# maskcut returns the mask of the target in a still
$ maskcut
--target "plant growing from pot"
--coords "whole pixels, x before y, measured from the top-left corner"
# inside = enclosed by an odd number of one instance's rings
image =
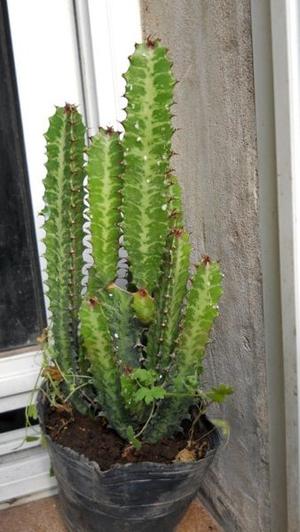
[[[44,223],[50,320],[48,330],[42,339],[45,354],[44,377],[38,400],[39,415],[60,489],[63,511],[69,529],[79,531],[127,531],[173,530],[198,488],[204,471],[212,460],[220,441],[218,430],[203,414],[210,402],[221,402],[233,390],[224,385],[204,391],[201,385],[205,349],[213,322],[217,315],[222,277],[218,263],[205,256],[190,273],[191,246],[188,232],[184,229],[180,187],[170,167],[172,134],[171,111],[175,83],[166,49],[156,41],[149,40],[136,46],[126,75],[127,116],[124,122],[124,137],[110,129],[100,129],[85,149],[85,128],[76,107],[68,104],[63,108],[57,108],[47,133],[47,175],[45,181]],[[107,468],[82,454],[80,430],[96,440],[98,431],[102,443],[109,434],[109,442],[117,441],[120,451]],[[152,457],[164,447],[173,450],[173,456]],[[73,441],[65,444],[69,432]],[[88,270],[83,273],[87,255]],[[91,423],[95,430],[91,435]]]

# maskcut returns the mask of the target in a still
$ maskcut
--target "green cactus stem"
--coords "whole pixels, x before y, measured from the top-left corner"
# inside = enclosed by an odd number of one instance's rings
[[[80,116],[75,106],[67,104],[64,108],[57,108],[55,113],[50,120],[50,126],[45,136],[47,141],[47,174],[44,181],[45,189],[44,199],[45,205],[43,212],[45,236],[44,241],[46,249],[45,255],[47,263],[47,279],[49,306],[51,313],[51,325],[50,329],[55,355],[60,366],[65,372],[74,367],[71,354],[78,349],[77,330],[78,326],[78,313],[81,300],[83,256],[83,191],[84,161],[83,157],[85,130]]]
[[[127,117],[124,123],[125,132],[124,139],[124,172],[123,205],[124,220],[123,224],[125,248],[127,249],[133,281],[138,288],[146,288],[151,295],[158,283],[167,234],[169,229],[167,203],[168,196],[166,173],[169,168],[169,161],[171,154],[171,138],[173,133],[170,110],[172,103],[174,80],[171,70],[171,63],[167,56],[166,49],[160,46],[158,42],[153,43],[136,45],[135,53],[130,57],[130,66],[125,76],[126,81]]]
[[[181,314],[182,305],[185,297],[189,271],[189,264],[191,248],[188,233],[181,228],[177,228],[173,230],[173,238],[170,253],[170,265],[168,277],[169,281],[165,296],[165,305],[163,311],[163,320],[162,325],[159,351],[161,356],[161,365],[164,369],[170,362],[170,354],[173,354],[175,347],[175,342],[178,334],[178,330]]]
[[[83,302],[80,310],[81,332],[86,350],[87,356],[90,362],[90,371],[99,396],[99,401],[105,414],[111,425],[122,437],[126,438],[129,420],[122,401],[120,379],[117,362],[117,356],[113,349],[113,345],[107,317],[101,304],[96,298],[90,298]]]
[[[194,383],[194,393],[199,388],[199,378],[203,370],[202,364],[205,348],[209,338],[209,334],[214,320],[219,313],[218,302],[222,292],[222,276],[218,263],[210,261],[209,257],[204,257],[197,269],[192,281],[192,286],[188,292],[185,314],[182,320],[181,331],[177,343],[175,354],[174,366],[170,372],[167,390],[174,395],[159,404],[156,414],[145,432],[145,438],[149,443],[157,441],[163,437],[174,433],[187,413],[190,406],[193,402],[193,397],[183,397],[187,390],[187,378]],[[192,396],[193,386],[189,385],[189,392]]]
[[[138,367],[140,353],[136,347],[140,333],[140,329],[136,322],[132,305],[133,298],[132,294],[118,287],[116,284],[112,283],[99,296],[102,302],[103,308],[108,320],[111,336],[111,340],[115,350],[117,359],[121,369]]]
[[[192,285],[188,293],[185,314],[183,319],[181,332],[178,343],[177,356],[178,366],[183,374],[202,373],[202,362],[212,326],[215,319],[219,314],[218,302],[222,292],[222,276],[218,262],[212,262],[206,255],[197,268],[195,274],[192,279]]]
[[[165,267],[165,272],[158,295],[158,304],[156,318],[149,330],[148,335],[147,356],[150,367],[156,368],[159,373],[163,375],[168,368],[174,356],[175,342],[177,338],[182,306],[185,295],[189,272],[189,263],[191,247],[188,234],[183,228],[173,228],[169,241],[170,245],[168,260]]]
[[[87,166],[88,182],[88,196],[89,206],[88,213],[91,223],[91,234],[92,254],[94,262],[93,273],[97,277],[93,281],[93,285],[99,289],[104,287],[115,280],[117,273],[117,268],[120,232],[119,228],[121,199],[121,180],[123,151],[120,143],[118,134],[109,129],[107,131],[100,129],[98,134],[93,137],[91,145],[88,150],[88,162]]]
[[[168,185],[168,206],[170,233],[167,238],[166,247],[163,259],[162,272],[158,287],[154,294],[157,301],[155,317],[148,331],[147,356],[146,366],[158,370],[160,380],[163,376],[163,369],[166,364],[165,355],[163,361],[160,348],[165,336],[166,330],[166,321],[168,314],[168,307],[170,303],[170,286],[173,282],[172,273],[172,268],[181,257],[181,253],[177,254],[182,245],[178,245],[182,239],[188,241],[188,237],[182,229],[183,225],[182,214],[182,202],[180,186],[176,177],[172,175],[168,175],[167,179]],[[186,249],[185,253],[186,258],[179,267],[181,273],[181,277],[186,277],[182,284],[182,299],[177,301],[179,316],[186,288],[186,284],[188,279],[189,259],[190,251]],[[172,348],[168,355],[172,356]],[[174,282],[173,286],[177,286],[177,282]],[[164,322],[164,327],[161,326]]]

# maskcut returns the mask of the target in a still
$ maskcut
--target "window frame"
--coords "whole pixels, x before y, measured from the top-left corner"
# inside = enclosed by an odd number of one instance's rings
[[[300,174],[299,153],[300,119],[295,110],[300,93],[300,11],[297,7],[297,0],[251,0],[253,39],[253,51],[257,128],[260,217],[265,335],[268,383],[270,480],[271,524],[272,532],[287,530],[295,532],[300,529],[300,405],[299,401],[300,383],[300,262],[299,258],[300,240],[299,224],[300,198],[297,178]]]

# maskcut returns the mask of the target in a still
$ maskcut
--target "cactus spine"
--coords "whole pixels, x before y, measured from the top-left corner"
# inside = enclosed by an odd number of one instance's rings
[[[80,363],[85,358],[96,396],[111,425],[123,438],[138,432],[146,441],[153,442],[176,431],[199,389],[204,353],[213,321],[218,314],[217,302],[221,294],[221,275],[218,263],[203,258],[190,283],[189,272],[191,245],[183,223],[180,187],[170,168],[172,127],[171,120],[174,81],[166,49],[149,39],[145,44],[137,45],[126,74],[126,95],[128,102],[124,139],[110,129],[99,131],[88,150],[88,206],[85,212],[89,218],[93,261],[86,295],[79,310],[81,295],[83,220],[83,147],[84,129],[76,109],[70,105],[56,111],[47,134],[48,173],[45,183],[45,209],[46,251],[50,305],[52,316],[51,328],[56,356],[63,368],[76,370],[71,354],[78,349],[77,335],[78,315],[83,346],[79,359]],[[120,248],[126,248],[129,270],[125,282],[126,289],[120,288],[117,276],[119,266]]]

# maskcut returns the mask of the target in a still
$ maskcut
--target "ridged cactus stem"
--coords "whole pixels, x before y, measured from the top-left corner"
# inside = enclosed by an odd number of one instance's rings
[[[118,369],[117,354],[114,350],[109,323],[101,303],[97,298],[90,298],[82,303],[80,312],[81,326],[81,332],[86,350],[87,356],[90,362],[91,372],[95,387],[97,389],[101,406],[111,425],[122,437],[126,438],[127,430],[129,419],[122,400],[121,393],[120,377]]]
[[[83,180],[84,176],[83,163],[84,135],[85,129],[82,123],[80,115],[76,112],[75,107],[69,106],[69,112],[67,115],[69,119],[70,135],[70,234],[71,247],[70,252],[71,257],[70,270],[70,294],[72,322],[72,329],[71,333],[74,343],[74,349],[77,354],[79,348],[78,335],[79,313],[81,302],[81,297],[83,269],[83,226],[84,222],[83,211]]]
[[[126,370],[139,366],[139,358],[140,354],[136,347],[140,331],[140,328],[135,319],[132,304],[133,297],[132,294],[118,287],[116,284],[112,283],[99,296],[102,303],[103,309],[108,320],[112,344],[115,350],[117,360],[121,371],[125,368]]]
[[[177,358],[177,363],[183,375],[198,372],[199,375],[202,371],[202,361],[204,356],[205,348],[209,338],[209,334],[214,320],[219,314],[218,302],[222,292],[222,276],[218,262],[213,262],[205,256],[197,268],[192,280],[192,285],[188,293],[187,302],[184,316],[182,320],[182,328],[178,339]]]
[[[164,340],[168,336],[170,323],[173,321],[173,312],[170,313],[170,309],[175,306],[175,313],[176,317],[175,321],[178,324],[182,302],[185,293],[188,276],[189,260],[190,251],[188,248],[188,236],[182,229],[182,209],[181,190],[176,177],[172,175],[167,175],[166,179],[168,186],[168,212],[170,231],[166,243],[166,250],[163,258],[162,273],[158,288],[155,292],[155,297],[157,300],[157,308],[154,321],[150,327],[148,335],[147,356],[147,367],[154,369],[158,372],[159,378],[161,380],[173,356],[172,348],[174,337],[171,342],[168,342],[168,348],[162,347]],[[177,272],[180,272],[182,299],[177,297],[175,302],[172,301],[173,291],[171,285],[174,280],[173,288],[178,286],[178,274],[173,280],[174,269],[174,265],[179,261]],[[185,249],[185,253],[181,253],[181,248]]]
[[[91,145],[88,150],[88,162],[87,166],[88,182],[88,200],[89,204],[88,213],[91,223],[91,234],[92,254],[94,262],[93,271],[93,287],[88,287],[93,296],[95,287],[101,289],[114,281],[117,275],[117,268],[120,232],[119,224],[121,219],[120,215],[121,197],[121,180],[123,151],[119,139],[119,135],[110,129],[106,131],[101,128],[98,134],[93,137]]]
[[[198,267],[192,281],[192,285],[188,292],[185,313],[182,319],[182,325],[176,348],[176,363],[170,376],[168,391],[174,395],[160,404],[155,417],[149,425],[144,437],[150,442],[157,441],[163,437],[174,432],[187,412],[189,406],[193,401],[192,397],[181,397],[187,390],[186,378],[195,377],[195,392],[199,385],[199,377],[201,373],[205,347],[208,341],[210,331],[214,320],[219,313],[217,304],[222,292],[221,284],[222,277],[218,263],[212,262],[206,256]],[[190,394],[193,390],[189,385]]]
[[[168,170],[171,153],[171,138],[173,133],[170,108],[172,104],[174,80],[171,71],[171,64],[167,56],[166,49],[149,40],[146,44],[137,45],[128,70],[124,77],[126,78],[127,117],[124,123],[125,132],[124,139],[124,162],[123,213],[124,244],[128,253],[130,269],[134,284],[139,288],[145,288],[151,295],[158,283],[167,234],[169,229],[167,206],[167,185],[165,177]]]
[[[178,332],[182,306],[186,292],[187,283],[189,274],[189,264],[191,247],[188,234],[181,228],[177,228],[173,230],[173,236],[170,252],[170,269],[169,269],[167,290],[165,296],[165,303],[163,313],[163,318],[159,348],[160,358],[159,364],[163,372],[167,372],[169,366],[174,358],[175,343]]]
[[[180,228],[174,228],[170,236],[170,245],[168,263],[164,279],[162,280],[161,293],[159,299],[158,315],[155,323],[149,331],[147,353],[149,357],[150,366],[155,368],[163,378],[166,374],[174,356],[175,343],[178,332],[178,328],[180,320],[182,304],[185,296],[189,272],[189,263],[191,246],[187,232]]]
[[[63,108],[58,108],[50,121],[50,126],[45,136],[47,141],[47,174],[45,179],[44,210],[44,228],[46,235],[44,241],[46,247],[47,275],[49,306],[51,312],[50,335],[59,365],[66,372],[74,368],[73,353],[77,346],[77,331],[78,315],[81,293],[81,284],[83,260],[83,216],[82,212],[83,196],[83,153],[85,130],[76,107],[68,104]]]

